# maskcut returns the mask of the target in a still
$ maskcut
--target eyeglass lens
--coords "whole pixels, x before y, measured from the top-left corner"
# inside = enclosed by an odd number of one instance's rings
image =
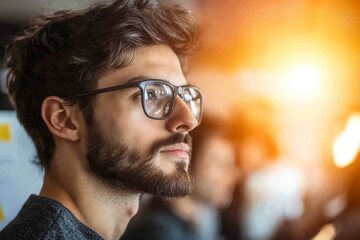
[[[147,84],[144,93],[144,103],[146,113],[151,117],[156,118],[162,118],[168,114],[171,108],[172,96],[173,96],[171,87],[166,85],[162,83],[158,83],[154,82],[156,83],[151,83]]]
[[[192,112],[196,119],[199,121],[201,116],[201,99],[200,94],[198,90],[192,87],[185,87],[183,92],[182,94],[182,98]]]
[[[144,105],[146,113],[149,117],[155,118],[163,118],[167,116],[172,109],[175,102],[173,91],[173,88],[165,83],[153,82],[147,84],[144,90]],[[187,105],[192,112],[195,117],[199,122],[201,114],[201,101],[200,92],[196,89],[192,87],[188,86],[189,87],[183,87],[183,90],[180,96]]]

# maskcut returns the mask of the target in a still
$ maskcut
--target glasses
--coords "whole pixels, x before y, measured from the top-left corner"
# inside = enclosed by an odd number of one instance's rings
[[[94,90],[74,95],[62,98],[68,100],[81,97],[125,89],[128,88],[137,87],[141,90],[142,107],[146,116],[152,119],[161,120],[168,118],[171,114],[175,106],[177,96],[179,96],[186,104],[189,108],[199,124],[202,116],[202,95],[201,90],[194,86],[189,85],[179,86],[175,86],[164,80],[148,79],[149,80],[138,81],[110,87]]]

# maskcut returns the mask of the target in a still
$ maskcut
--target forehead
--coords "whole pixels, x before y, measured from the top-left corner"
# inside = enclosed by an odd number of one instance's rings
[[[99,81],[99,88],[111,86],[126,83],[130,79],[142,76],[151,79],[160,79],[168,81],[175,85],[183,85],[187,83],[181,67],[181,65],[178,57],[170,47],[163,45],[155,45],[153,46],[140,47],[134,50],[134,56],[131,62],[127,67],[113,70],[105,74]]]

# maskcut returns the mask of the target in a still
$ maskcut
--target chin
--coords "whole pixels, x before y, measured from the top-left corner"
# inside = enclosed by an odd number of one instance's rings
[[[185,159],[183,159],[179,160],[176,164],[177,171],[178,170],[183,171],[187,173],[189,168],[189,161]]]

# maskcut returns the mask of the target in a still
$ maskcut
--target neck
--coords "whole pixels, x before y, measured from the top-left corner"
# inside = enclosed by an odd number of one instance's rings
[[[123,190],[115,191],[106,187],[84,170],[79,170],[77,162],[61,159],[62,167],[56,165],[56,161],[52,161],[53,165],[45,173],[45,178],[43,187],[39,195],[51,198],[60,202],[69,210],[73,213],[78,220],[93,230],[106,239],[114,239],[118,240],[125,230],[129,221],[138,211],[140,194],[129,190]],[[66,166],[70,161],[73,166]]]

